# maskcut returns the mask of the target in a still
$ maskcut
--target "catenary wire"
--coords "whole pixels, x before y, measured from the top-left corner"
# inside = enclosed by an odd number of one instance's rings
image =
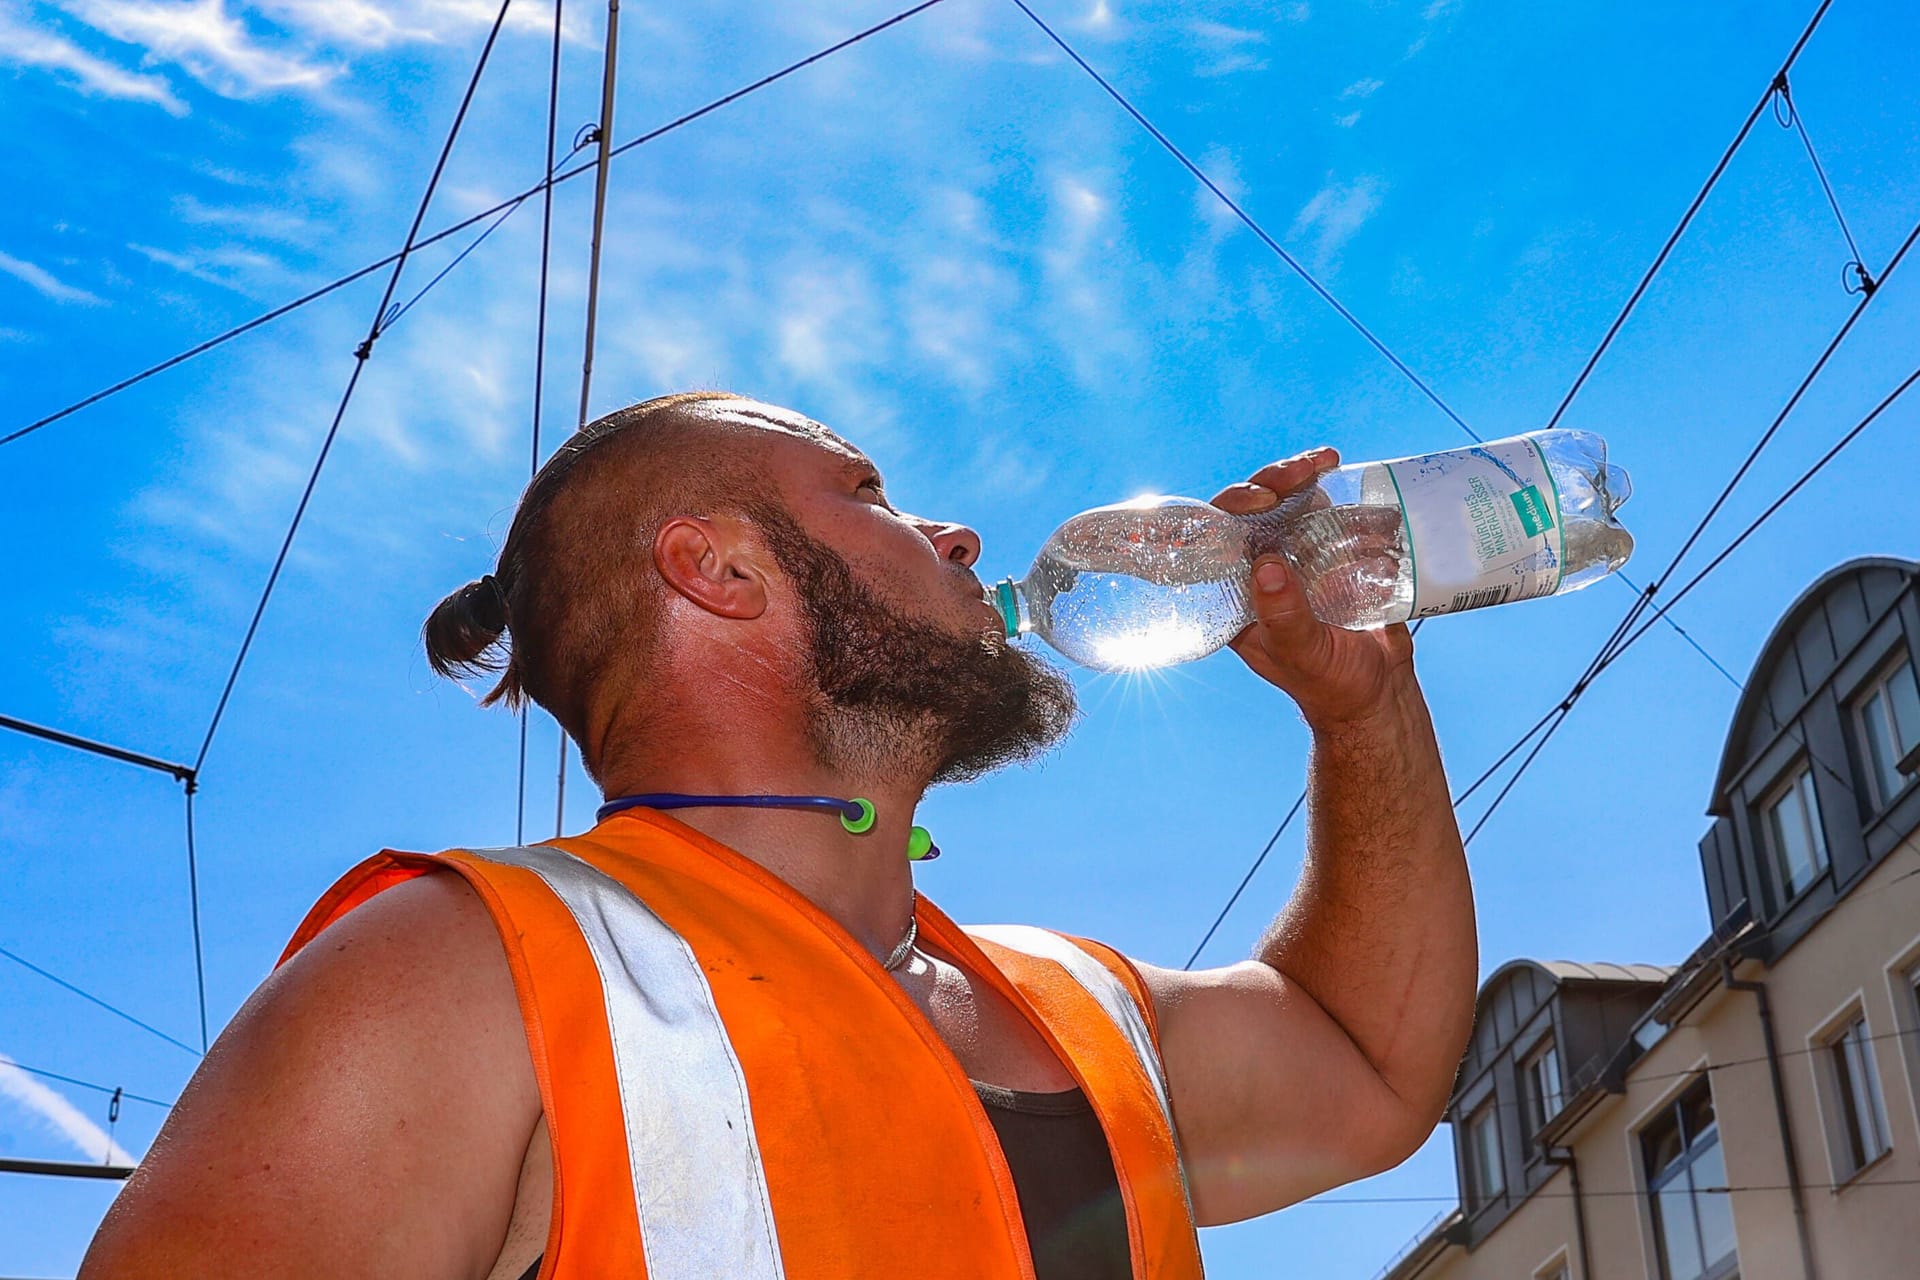
[[[529,483],[538,475],[542,452],[542,424],[553,214],[553,184],[544,184],[538,284],[534,381],[531,417]],[[555,0],[550,66],[546,152],[548,173],[552,175],[557,144],[558,109],[562,45],[564,0]],[[515,845],[525,843],[528,733],[531,708],[523,704],[519,716]],[[574,150],[585,144],[582,138]]]
[[[1852,256],[1848,264],[1857,274],[1857,282],[1848,286],[1850,292],[1871,292],[1878,284],[1866,270],[1864,257],[1847,221],[1799,111],[1792,98],[1790,81],[1784,71],[1777,82],[1778,104],[1784,105],[1786,118],[1783,123],[1797,133]]]
[[[1611,664],[1644,632],[1632,630],[1640,615],[1695,544],[1816,379],[1881,290],[1863,294],[1778,414],[1774,417],[1670,562],[1639,596],[1557,708],[1559,715],[1547,732],[1549,738],[1601,671]],[[1477,834],[1539,753],[1540,743],[1536,745],[1474,826]],[[1920,223],[1916,223],[1877,279],[1882,286],[1890,279],[1920,234]],[[1849,442],[1911,384],[1911,378],[1843,438]],[[1788,497],[1809,479],[1810,475],[1797,480]],[[1751,528],[1739,537],[1741,542],[1752,532]],[[1823,468],[1831,455],[1815,465]],[[1778,502],[1767,513],[1779,510]],[[1688,587],[1696,586],[1701,574]]]
[[[84,989],[60,977],[4,947],[0,947],[0,956],[35,973],[49,981],[153,1035],[197,1057],[203,1056],[201,1051]]]
[[[315,461],[208,726],[193,766],[196,772],[201,771],[278,580],[362,374],[381,333],[383,322],[409,256],[415,250],[420,228],[464,122],[512,0],[503,0],[470,78],[400,252],[393,258],[393,268],[366,336],[354,353],[354,366]]]
[[[608,0],[606,36],[604,44],[602,91],[599,118],[594,134],[598,147],[593,200],[580,387],[576,430],[584,430],[588,422],[593,366],[597,335],[598,307],[606,206],[611,164],[611,139],[616,101],[616,75],[619,40],[619,0]],[[568,738],[563,726],[558,739],[555,800],[555,839],[564,833],[568,748]]]
[[[1691,592],[1809,482],[1911,388],[1920,378],[1920,368],[1916,368],[1778,496],[1733,539],[1667,601],[1664,608],[1670,608]],[[1623,641],[1601,666],[1603,670],[1640,639],[1655,620],[1649,619]]]
[[[189,877],[189,896],[201,1048],[204,1055],[209,1043],[204,957],[197,866],[197,844],[195,827],[194,798],[197,788],[196,780],[189,780],[185,785],[185,839]]]
[[[1756,104],[1640,280],[1546,423],[1548,429],[1556,426],[1647,291],[1747,137],[1827,13],[1833,0],[1823,0],[1794,44],[1772,82]]]
[[[1118,105],[1240,221],[1301,280],[1463,432],[1478,442],[1482,438],[1432,387],[1378,338],[1365,324],[1214,181],[1023,0],[1011,1]]]
[[[1661,573],[1645,589],[1595,659],[1589,674],[1601,665],[1694,546],[1842,344],[1879,293],[1878,289],[1862,295],[1777,415],[1770,422]],[[1883,286],[1898,268],[1920,234],[1920,222],[1915,224],[1877,278]]]
[[[354,365],[222,689],[192,767],[196,778],[187,783],[186,822],[189,881],[202,1052],[208,1043],[204,967],[193,802],[197,782],[263,618],[363,372],[388,319],[388,310],[428,209],[498,37],[512,0],[502,0],[411,224],[365,338],[354,351]]]
[[[168,774],[184,784],[195,776],[192,767],[4,715],[0,715],[0,728],[117,761]]]
[[[1667,603],[1669,608],[1722,564],[1744,542],[1915,384],[1920,378],[1920,369],[1916,369],[1836,442],[1698,573]],[[1538,754],[1547,739],[1564,721],[1587,686],[1647,633],[1656,620],[1648,619],[1608,652],[1573,691],[1548,715],[1554,722],[1475,824],[1474,833],[1480,831]],[[1852,790],[1850,784],[1830,765],[1821,760],[1822,768]]]
[[[399,261],[403,254],[396,252],[338,278],[310,292],[1,436],[0,446],[16,441],[205,353]],[[936,6],[945,0],[923,0],[909,7],[611,149],[610,155],[616,157],[664,136]],[[523,191],[413,242],[413,252],[454,236],[560,184],[592,171],[598,162],[591,159],[533,185]]]
[[[70,405],[0,439],[0,444],[11,442],[208,351],[387,266],[403,265],[410,252],[447,238],[520,205],[538,193],[550,201],[552,189],[560,183],[596,168],[598,162],[590,161],[549,178],[519,194],[427,236],[411,236],[409,246],[307,294]],[[661,137],[940,4],[943,0],[922,0],[918,3],[676,118],[611,150],[610,155],[617,156]],[[193,1054],[202,1052],[13,953],[0,948],[0,956],[24,966],[68,990]],[[202,763],[238,672],[236,664],[199,754]],[[160,760],[151,763],[187,780],[197,774],[196,766],[171,766]],[[382,316],[398,276],[397,271],[382,302]],[[348,395],[365,361],[357,360]],[[260,616],[257,611],[246,643],[250,644]],[[115,748],[100,753],[124,758]],[[146,764],[149,758],[142,757],[128,762]],[[196,891],[194,909],[198,909]]]
[[[1898,1179],[1868,1178],[1839,1183],[1802,1182],[1798,1188],[1785,1184],[1749,1184],[1695,1187],[1694,1194],[1784,1193],[1799,1190],[1819,1190],[1834,1191],[1859,1187],[1903,1188],[1920,1185],[1920,1178]],[[1290,1208],[1318,1205],[1452,1204],[1459,1202],[1457,1195],[1322,1196],[1300,1201]],[[1578,1198],[1645,1198],[1651,1193],[1641,1189],[1623,1190],[1582,1188]],[[1575,1199],[1575,1193],[1537,1190],[1518,1198],[1523,1199]]]
[[[108,1086],[67,1075],[35,1067],[0,1056],[0,1069],[11,1068],[36,1076],[111,1095],[117,1095],[124,1100],[171,1109],[176,1103],[130,1092],[116,1086]]]

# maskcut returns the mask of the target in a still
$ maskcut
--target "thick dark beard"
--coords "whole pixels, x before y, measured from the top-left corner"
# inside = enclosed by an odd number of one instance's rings
[[[757,506],[751,518],[765,531],[780,567],[799,585],[807,616],[813,682],[819,698],[810,730],[822,764],[856,774],[897,776],[914,771],[933,784],[969,781],[1004,766],[1036,760],[1066,736],[1078,713],[1074,688],[1064,673],[985,629],[973,636],[958,635],[901,612],[860,581],[844,557],[806,533],[785,512]]]

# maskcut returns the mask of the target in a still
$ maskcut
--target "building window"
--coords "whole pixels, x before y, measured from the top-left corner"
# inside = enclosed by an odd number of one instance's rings
[[[1504,1175],[1496,1104],[1490,1098],[1468,1117],[1465,1126],[1465,1169],[1470,1210],[1476,1211],[1499,1197],[1504,1192]]]
[[[1725,1280],[1737,1273],[1737,1254],[1723,1159],[1708,1082],[1703,1078],[1667,1107],[1640,1133],[1654,1234],[1661,1262],[1661,1280]]]
[[[1854,718],[1877,809],[1884,809],[1903,789],[1908,780],[1897,765],[1920,745],[1920,690],[1911,661],[1904,658],[1867,688],[1853,703]]]
[[[1829,1122],[1832,1133],[1836,1182],[1849,1178],[1888,1151],[1890,1142],[1873,1053],[1873,1044],[1864,1016],[1857,1014],[1824,1044],[1824,1062],[1835,1110]]]
[[[1794,898],[1828,867],[1828,858],[1811,769],[1803,762],[1771,793],[1762,805],[1769,866],[1782,905]]]
[[[1523,1113],[1524,1136],[1530,1140],[1560,1111],[1563,1101],[1560,1065],[1555,1044],[1550,1038],[1522,1061],[1520,1070]]]

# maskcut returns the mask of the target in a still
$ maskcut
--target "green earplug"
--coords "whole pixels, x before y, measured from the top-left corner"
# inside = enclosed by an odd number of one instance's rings
[[[842,813],[840,819],[844,829],[850,833],[859,834],[865,833],[873,827],[876,819],[876,811],[871,801],[864,798],[854,797],[851,802],[860,808],[860,814],[856,817],[849,817]]]

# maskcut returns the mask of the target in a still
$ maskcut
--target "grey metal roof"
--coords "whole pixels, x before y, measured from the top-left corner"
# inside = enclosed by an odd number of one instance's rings
[[[1677,967],[1646,964],[1622,964],[1606,962],[1536,961],[1559,982],[1577,981],[1664,983],[1677,972]]]

